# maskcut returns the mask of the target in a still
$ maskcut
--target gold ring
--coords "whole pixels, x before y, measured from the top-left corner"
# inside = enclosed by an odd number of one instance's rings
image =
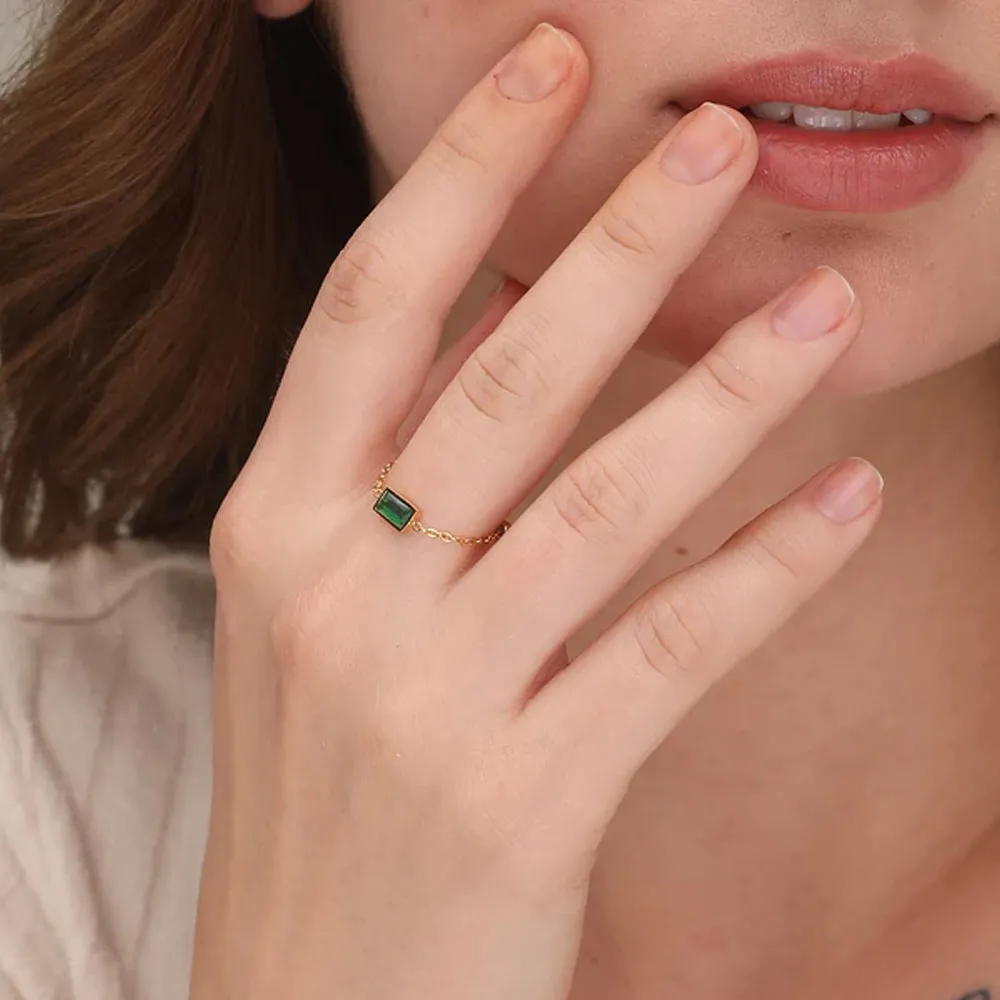
[[[457,535],[447,531],[426,526],[419,521],[420,510],[409,500],[384,484],[394,460],[384,466],[372,489],[376,499],[373,508],[375,512],[400,533],[411,530],[448,542],[466,545],[487,545],[502,536],[512,526],[506,519],[488,535],[475,537]]]

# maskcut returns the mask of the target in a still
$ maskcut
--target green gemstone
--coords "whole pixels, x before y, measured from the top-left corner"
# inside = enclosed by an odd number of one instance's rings
[[[385,488],[372,508],[385,520],[401,532],[408,524],[416,512],[415,508],[406,500],[389,488]]]

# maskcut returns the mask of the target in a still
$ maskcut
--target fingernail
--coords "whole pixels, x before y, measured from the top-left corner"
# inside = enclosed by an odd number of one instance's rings
[[[772,315],[772,325],[777,333],[790,339],[803,341],[817,338],[837,328],[849,313],[855,300],[855,292],[846,278],[833,268],[823,265],[799,280],[786,294],[776,306]]]
[[[836,465],[818,484],[814,496],[814,503],[827,518],[838,523],[846,523],[856,519],[869,510],[882,494],[884,481],[878,470],[866,460],[859,458],[850,458]]]
[[[745,142],[744,132],[733,116],[720,106],[706,102],[676,125],[661,155],[660,164],[666,175],[679,182],[694,185],[707,182],[722,173],[737,158]]]
[[[507,98],[522,102],[537,102],[552,94],[568,76],[574,57],[572,46],[564,33],[547,22],[543,22],[515,47],[503,62],[496,76],[498,89]]]

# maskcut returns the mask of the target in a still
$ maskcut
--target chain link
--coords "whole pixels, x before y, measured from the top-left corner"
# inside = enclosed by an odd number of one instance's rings
[[[413,530],[421,533],[429,537],[439,539],[446,542],[464,545],[487,545],[499,538],[511,527],[510,521],[505,520],[489,534],[484,536],[472,537],[457,535],[448,531],[427,526],[421,523],[418,519],[414,518],[407,527],[407,530]],[[381,471],[378,478],[372,488],[373,494],[377,500],[386,486],[386,480],[395,460],[386,464]]]

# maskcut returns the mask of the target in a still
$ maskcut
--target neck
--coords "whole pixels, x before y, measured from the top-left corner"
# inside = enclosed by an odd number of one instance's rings
[[[983,884],[983,863],[993,874],[991,899],[1000,887],[1000,671],[995,669],[1000,627],[1000,351],[991,351],[940,374],[883,394],[856,398],[812,397],[750,457],[740,470],[664,544],[615,600],[569,644],[573,655],[650,585],[713,550],[741,525],[829,461],[856,453],[872,460],[886,477],[884,511],[874,534],[846,568],[786,626],[706,697],[638,773],[606,839],[594,874],[584,952],[590,982],[579,981],[572,1000],[682,995],[690,998],[794,995],[808,980],[829,982],[847,969],[883,961],[893,939],[918,969],[914,983],[927,983],[919,959],[940,967],[928,948],[914,956],[909,925],[937,893],[941,915],[961,884]],[[625,359],[577,428],[558,462],[525,503],[530,503],[567,462],[669,385],[682,369],[636,349]],[[941,980],[940,1000],[961,996],[969,967]],[[1000,915],[995,909],[979,930],[995,942]]]
[[[610,831],[594,882],[593,906],[601,911],[638,997],[662,995],[664,963],[689,966],[698,953],[717,978],[722,942],[732,949],[727,997],[789,995],[807,976],[832,977],[831,960],[857,966],[865,950],[888,939],[926,899],[992,846],[1000,819],[1000,672],[995,669],[1000,630],[1000,357],[995,351],[931,378],[882,395],[856,399],[812,398],[662,547],[605,612],[574,640],[573,653],[655,582],[712,551],[742,524],[832,459],[857,453],[873,460],[887,478],[884,512],[873,537],[834,581],[761,649],[720,684],[646,763]],[[671,362],[630,356],[574,436],[560,467],[679,375]],[[665,955],[664,940],[676,939],[678,904],[689,935],[676,954]],[[985,928],[997,934],[999,912]]]

